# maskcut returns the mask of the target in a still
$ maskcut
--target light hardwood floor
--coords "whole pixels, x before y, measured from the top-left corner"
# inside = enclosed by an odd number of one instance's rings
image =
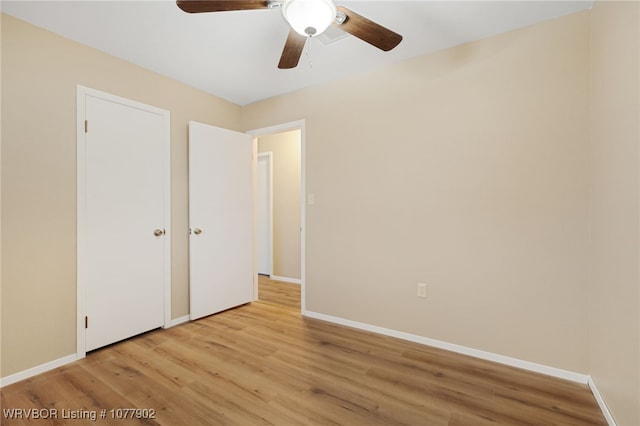
[[[286,307],[299,311],[300,311],[301,289],[300,285],[288,283],[272,280],[268,277],[263,275],[259,275],[259,301],[277,306]]]
[[[2,418],[2,425],[38,424],[101,425],[159,424],[168,426],[187,425],[437,425],[606,425],[588,387],[412,343],[301,317],[294,295],[284,289],[299,291],[299,286],[262,279],[260,295],[264,300],[166,330],[157,330],[91,353],[85,359],[4,388],[0,391],[2,408],[53,408],[62,416],[64,410],[96,410],[98,421],[66,419],[21,421]],[[120,408],[155,409],[155,420],[111,419],[111,410]],[[100,420],[101,409],[107,410],[106,419]],[[283,294],[282,303],[278,303],[278,294]]]

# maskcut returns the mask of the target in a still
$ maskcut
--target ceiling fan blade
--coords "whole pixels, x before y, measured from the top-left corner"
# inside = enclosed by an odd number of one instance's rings
[[[222,0],[218,1],[212,0],[177,0],[177,6],[184,11],[190,13],[216,12],[259,9],[267,9],[270,3],[266,0]]]
[[[295,68],[298,64],[300,58],[306,43],[307,37],[301,35],[291,29],[287,38],[278,66],[281,69],[288,69]]]
[[[364,17],[342,6],[337,6],[338,14],[343,13],[346,17],[345,21],[341,24],[334,22],[332,25],[384,51],[389,51],[398,45],[402,40],[402,36]]]

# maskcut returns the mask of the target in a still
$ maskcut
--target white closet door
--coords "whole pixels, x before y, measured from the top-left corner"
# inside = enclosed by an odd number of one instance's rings
[[[170,244],[164,231],[167,227],[165,213],[165,180],[168,169],[165,158],[168,144],[168,111],[147,109],[138,104],[114,97],[109,99],[87,95],[85,101],[87,128],[85,139],[86,191],[84,242],[84,267],[86,282],[86,351],[92,350],[161,326],[164,322],[164,308],[165,264],[165,244]]]

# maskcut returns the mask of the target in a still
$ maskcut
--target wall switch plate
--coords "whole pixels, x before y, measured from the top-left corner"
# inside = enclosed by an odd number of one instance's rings
[[[417,297],[422,298],[426,298],[427,296],[427,284],[425,283],[418,283],[417,286]]]
[[[312,193],[308,194],[307,195],[307,204],[310,205],[314,205],[315,203],[315,195]]]

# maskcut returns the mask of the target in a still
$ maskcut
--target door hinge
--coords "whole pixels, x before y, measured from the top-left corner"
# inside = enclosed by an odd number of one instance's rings
[[[88,316],[85,316],[85,329],[89,328],[88,327]]]
[[[84,129],[85,133],[88,133],[88,120],[85,120],[84,123]]]

